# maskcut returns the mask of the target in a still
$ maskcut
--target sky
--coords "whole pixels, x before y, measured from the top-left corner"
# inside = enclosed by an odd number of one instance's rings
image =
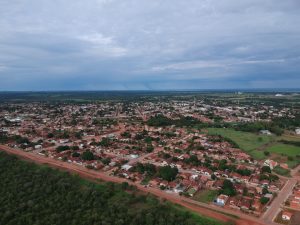
[[[0,91],[101,90],[157,90],[190,89],[283,88],[300,88],[300,0],[159,0],[11,0],[0,0]]]

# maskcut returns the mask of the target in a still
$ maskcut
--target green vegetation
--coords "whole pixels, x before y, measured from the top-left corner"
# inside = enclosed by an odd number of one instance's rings
[[[104,118],[106,119],[100,118],[102,119],[94,119],[93,122],[94,125],[108,126],[112,125],[116,125],[118,124],[116,120],[112,119],[110,119]]]
[[[286,156],[290,156],[294,157],[298,155],[300,156],[300,147],[295,146],[293,145],[281,144],[277,144],[270,147],[266,149],[271,153],[282,154]]]
[[[141,174],[145,174],[150,177],[155,175],[157,171],[156,172],[156,168],[155,165],[151,164],[148,163],[144,164],[138,162],[138,163],[131,168],[130,169],[131,172],[137,172]]]
[[[208,128],[208,134],[216,136],[216,135],[220,135],[225,138],[226,141],[228,139],[233,140],[229,143],[235,143],[240,148],[246,152],[255,159],[262,160],[260,159],[271,158],[278,162],[286,162],[290,168],[297,166],[300,162],[300,147],[296,145],[298,145],[300,139],[293,138],[292,140],[288,140],[286,136],[279,137],[277,138],[273,136],[265,136],[247,132],[239,131],[227,128]]]
[[[283,134],[283,129],[277,124],[273,122],[253,122],[249,123],[241,123],[237,125],[233,126],[234,129],[240,131],[248,132],[257,133],[261,130],[268,130],[275,134],[279,136]]]
[[[165,180],[170,181],[174,180],[176,177],[178,173],[178,169],[176,167],[172,168],[171,166],[162,166],[164,167],[160,167],[158,172],[158,176]]]
[[[266,204],[268,203],[270,199],[266,197],[261,197],[260,200],[261,204],[265,205]]]
[[[295,146],[300,147],[300,141],[293,141],[289,140],[291,141],[287,140],[280,140],[279,142],[283,143],[284,144],[294,145]]]
[[[84,160],[91,161],[89,160],[94,160],[95,158],[94,154],[90,151],[86,150],[88,151],[83,152],[81,158]]]
[[[273,154],[274,157],[276,157],[276,160],[280,162],[285,162],[290,166],[288,167],[292,168],[296,166],[300,163],[300,147],[294,145],[282,144],[275,144],[275,145],[268,147],[267,150],[268,151]]]
[[[254,158],[258,159],[262,159],[265,158],[263,151],[257,151],[257,149],[273,141],[275,138],[271,136],[265,136],[254,134],[249,132],[237,131],[232,129],[216,128],[208,128],[208,134],[213,135],[220,135],[224,137],[228,138],[235,142],[241,149],[245,151]]]
[[[183,213],[189,213],[191,217],[191,219],[195,220],[197,223],[198,224],[203,224],[202,219],[197,213],[189,211],[187,209],[180,205],[176,204],[167,204],[173,209],[181,211]],[[236,216],[228,213],[225,213],[221,211],[215,210],[211,210],[220,213],[233,218],[235,219],[239,219],[240,218]],[[207,225],[215,224],[216,223],[214,219],[207,218],[205,219],[209,222],[208,223]],[[225,223],[220,223],[218,224],[231,225],[235,225],[235,222],[233,221],[229,221]]]
[[[261,173],[271,173],[271,168],[268,166],[263,166],[261,169]]]
[[[222,188],[219,192],[220,194],[224,194],[230,196],[234,196],[236,195],[236,191],[234,187],[232,182],[231,181],[226,179],[226,181],[225,179],[222,187]]]
[[[65,151],[70,150],[70,147],[66,145],[64,146],[59,146],[56,148],[56,152],[59,152],[57,153]]]
[[[290,170],[282,168],[282,167],[277,166],[273,169],[273,173],[274,172],[277,174],[284,176],[290,177],[291,175],[290,174]]]
[[[181,118],[176,120],[172,119],[169,118],[162,115],[157,115],[153,117],[152,117],[147,121],[147,125],[152,126],[161,127],[174,125],[180,127],[191,127],[199,125],[200,125],[203,123],[198,120],[192,117],[181,117]]]
[[[290,168],[297,166],[300,162],[300,148],[297,143],[299,143],[295,137],[293,140],[294,141],[288,140],[287,141],[285,136],[283,136],[279,139],[274,136],[268,136],[260,135],[248,132],[238,131],[232,129],[226,128],[208,128],[208,134],[216,136],[216,135],[220,135],[225,138],[226,142],[229,138],[232,141],[228,143],[234,143],[240,148],[246,152],[255,159],[262,160],[260,159],[271,158],[278,162],[286,162]]]
[[[161,203],[154,197],[147,195],[140,195],[136,194],[133,187],[125,183],[121,185],[110,183],[105,183],[97,184],[86,181],[78,177],[43,166],[39,166],[19,160],[15,157],[0,153],[0,177],[1,181],[0,190],[0,200],[1,204],[0,217],[0,224],[13,225],[26,225],[41,224],[45,225],[62,224],[91,224],[124,225],[130,224],[165,225],[179,224],[184,225],[219,225],[223,224],[212,219],[208,219],[182,209],[178,209],[178,207],[169,203]]]
[[[218,195],[218,191],[214,190],[204,190],[199,192],[192,198],[195,200],[205,203],[209,203],[214,201],[214,200],[217,196]]]

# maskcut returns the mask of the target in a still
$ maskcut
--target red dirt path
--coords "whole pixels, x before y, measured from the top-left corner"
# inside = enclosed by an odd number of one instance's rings
[[[63,162],[50,158],[44,157],[39,155],[18,150],[2,145],[0,145],[0,150],[4,151],[10,154],[16,155],[26,160],[32,161],[38,164],[46,164],[52,167],[69,171],[69,172],[77,174],[84,178],[95,180],[95,179],[99,179],[110,182],[121,183],[126,181],[130,184],[135,185],[139,190],[153,194],[161,198],[167,199],[169,201],[183,206],[193,211],[205,216],[219,220],[225,222],[232,221],[236,222],[236,225],[265,225],[265,223],[261,223],[254,218],[250,220],[249,218],[237,219],[233,218],[206,208],[183,201],[179,196],[171,195],[154,188],[146,188],[142,185],[131,182],[125,179],[120,178],[107,175],[107,174],[94,171],[81,166],[79,166],[65,162]]]

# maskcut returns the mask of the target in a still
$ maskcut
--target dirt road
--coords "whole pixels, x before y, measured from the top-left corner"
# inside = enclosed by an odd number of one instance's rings
[[[46,164],[52,167],[65,170],[80,175],[81,177],[95,180],[100,179],[106,181],[118,183],[127,182],[130,184],[134,185],[140,190],[144,192],[150,193],[159,197],[169,200],[169,201],[183,206],[189,209],[202,215],[210,217],[225,222],[231,221],[235,221],[237,225],[263,225],[270,224],[243,214],[239,214],[240,219],[233,218],[224,214],[217,212],[217,208],[215,208],[209,205],[198,203],[191,199],[181,197],[177,195],[164,192],[158,189],[143,186],[129,181],[125,179],[116,177],[110,176],[104,173],[92,170],[87,169],[84,167],[60,161],[35,154],[16,149],[11,148],[0,144],[0,150],[7,152],[7,153],[16,155],[24,159],[32,161],[38,164]],[[219,211],[223,211],[220,208]]]

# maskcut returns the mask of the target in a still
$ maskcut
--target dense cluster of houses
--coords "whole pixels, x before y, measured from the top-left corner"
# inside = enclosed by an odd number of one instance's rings
[[[290,114],[288,109],[276,109],[271,106],[253,106],[245,107],[220,105],[216,102],[206,103],[199,101],[185,101],[173,100],[168,102],[118,103],[109,102],[81,104],[47,104],[43,103],[13,104],[1,109],[0,114],[1,132],[13,136],[20,136],[10,140],[9,145],[39,154],[105,172],[115,176],[121,176],[134,181],[170,192],[192,197],[203,190],[209,190],[222,191],[224,180],[230,180],[237,194],[232,197],[223,193],[215,197],[214,204],[253,213],[260,214],[265,206],[261,201],[263,197],[272,201],[273,194],[279,191],[283,184],[281,180],[261,179],[261,168],[266,165],[272,169],[278,164],[271,160],[260,162],[254,160],[247,154],[236,148],[223,139],[215,140],[211,137],[198,131],[173,126],[163,127],[149,127],[142,122],[148,118],[158,113],[170,118],[176,119],[180,116],[190,116],[209,123],[213,120],[212,115],[220,117],[226,122],[242,121],[265,120],[274,115],[280,116]],[[137,163],[150,164],[157,168],[168,166],[179,169],[175,180],[168,181],[156,176],[152,177],[131,170]],[[300,192],[298,198],[295,194],[295,205],[300,203]],[[88,158],[81,157],[88,152],[93,155]],[[221,164],[226,166],[221,169]],[[240,171],[248,171],[246,174]]]

